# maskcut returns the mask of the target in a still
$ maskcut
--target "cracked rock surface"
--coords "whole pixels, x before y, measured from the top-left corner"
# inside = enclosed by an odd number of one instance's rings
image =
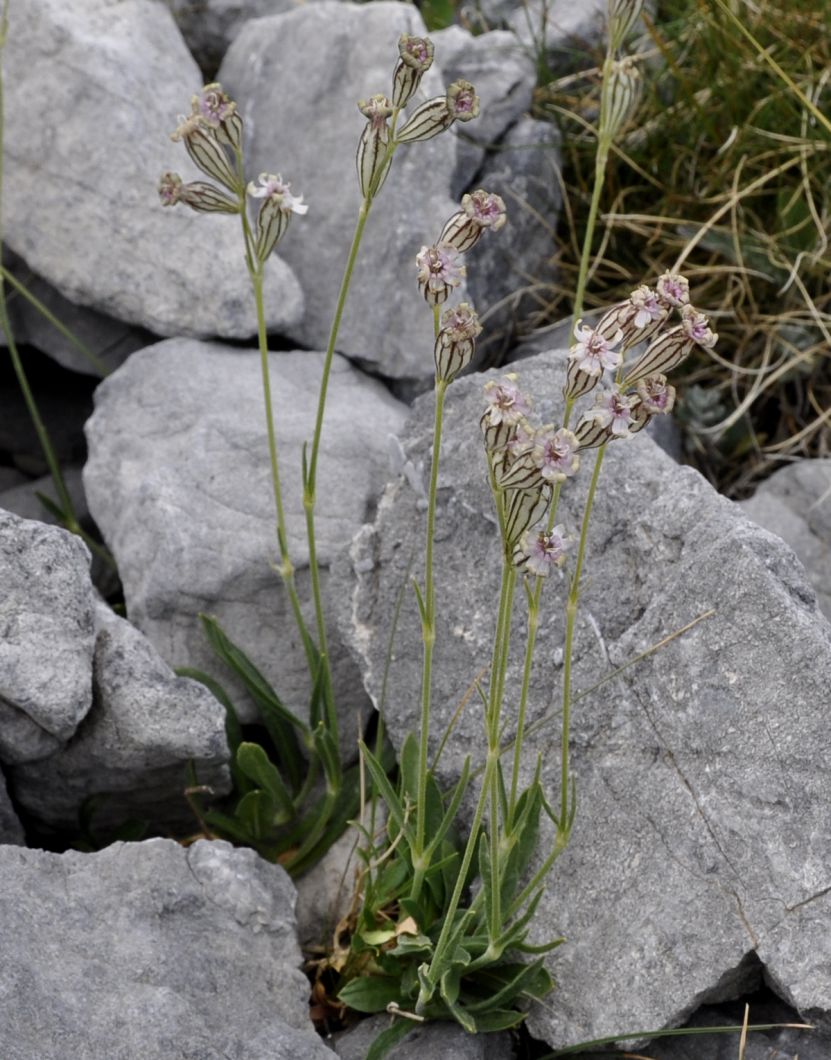
[[[201,611],[216,614],[225,629],[270,680],[288,706],[300,713],[306,709],[310,692],[305,655],[297,637],[286,593],[271,563],[279,559],[258,352],[186,340],[168,340],[138,352],[96,390],[96,411],[86,426],[90,453],[84,478],[90,509],[119,565],[129,616],[170,665],[195,667],[213,673],[232,690],[236,688],[210,650],[197,616]],[[328,565],[365,518],[388,472],[388,436],[400,430],[406,408],[337,355],[332,368],[317,480],[317,549],[325,597]],[[301,449],[313,432],[322,354],[302,352],[270,354],[271,378],[290,554],[308,627],[314,629],[301,477]],[[330,647],[337,701],[343,705],[343,738],[355,747],[356,706],[365,701],[359,675],[346,648],[332,629]],[[255,717],[253,705],[237,696],[235,705],[245,721]]]
[[[307,1015],[308,982],[300,970],[301,957],[294,933],[293,886],[284,870],[261,860],[252,850],[234,849],[228,843],[199,841],[187,849],[169,840],[156,839],[134,844],[117,843],[98,853],[55,853],[0,846],[0,927],[6,952],[15,956],[0,967],[0,1019],[6,1060],[65,1060],[68,1056],[125,1060],[299,1060],[322,1060],[333,1055],[314,1033]]]
[[[557,1047],[630,1029],[676,1025],[702,1003],[727,999],[750,987],[760,959],[775,992],[828,1033],[831,1013],[827,920],[831,903],[831,862],[828,691],[831,686],[831,632],[799,561],[779,539],[748,521],[691,469],[677,466],[645,435],[609,447],[593,515],[575,647],[573,689],[588,690],[614,670],[699,618],[695,625],[637,664],[574,702],[571,739],[579,809],[571,844],[555,866],[535,920],[534,941],[565,935],[567,942],[548,959],[559,988],[529,1016],[530,1031]],[[488,660],[499,589],[500,557],[478,426],[487,374],[460,380],[448,390],[436,533],[437,634],[434,661],[433,747]],[[346,617],[368,689],[377,702],[395,598],[413,553],[418,577],[425,516],[416,491],[402,478],[388,486],[375,521],[353,543],[354,588]],[[564,579],[553,578],[544,591],[529,717],[538,727],[526,745],[525,780],[541,752],[548,799],[559,801],[559,710],[562,673]],[[386,722],[396,744],[416,725],[422,641],[415,601],[406,597],[388,679]],[[564,350],[553,350],[521,363],[519,384],[532,395],[542,423],[561,418]],[[484,745],[476,695],[470,695],[438,768],[448,778],[457,774],[465,754]],[[412,465],[429,464],[433,398],[418,401],[403,444]],[[524,647],[523,592],[518,588],[504,718],[511,737]],[[588,452],[578,479],[563,489],[557,520],[575,535],[595,457]]]

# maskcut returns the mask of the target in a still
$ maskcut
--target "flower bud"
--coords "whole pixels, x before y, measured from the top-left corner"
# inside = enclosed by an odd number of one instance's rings
[[[639,100],[641,80],[639,72],[633,61],[627,58],[613,63],[607,97],[608,105],[601,117],[601,135],[613,139],[633,114]]]
[[[393,104],[397,109],[405,106],[419,86],[422,76],[432,64],[434,47],[429,38],[419,38],[405,33],[400,36],[398,45],[400,58],[393,75]]]
[[[472,193],[464,195],[461,202],[462,209],[451,217],[446,223],[440,236],[439,242],[448,242],[462,252],[466,252],[476,244],[486,228],[496,232],[505,225],[507,218],[505,203],[499,195],[480,189]]]
[[[643,5],[643,0],[609,0],[609,11],[608,30],[610,46],[613,52],[618,50],[622,45],[627,35],[640,15]]]
[[[712,349],[718,341],[718,335],[710,329],[709,321],[706,315],[698,311],[691,305],[686,304],[681,309],[682,327],[689,338],[697,345],[704,349]]]
[[[690,338],[683,326],[677,326],[656,337],[645,351],[634,363],[625,375],[624,384],[629,385],[647,376],[659,373],[667,373],[679,365],[689,354],[695,341]]]
[[[449,111],[445,97],[433,97],[419,106],[396,134],[396,143],[410,143],[429,139],[445,131],[453,123],[454,118]]]
[[[669,414],[674,406],[676,393],[675,388],[668,384],[665,376],[658,374],[641,379],[637,384],[636,393],[630,396],[632,412],[632,418],[629,429],[632,434],[642,429],[648,424],[655,415],[664,415]]]
[[[600,375],[588,373],[579,367],[577,360],[569,359],[567,366],[566,383],[563,389],[563,394],[566,399],[573,401],[591,391],[600,382]]]
[[[513,460],[509,459],[494,464],[495,477],[498,486],[502,489],[531,490],[539,488],[543,481],[533,450],[529,450],[520,454]]]
[[[360,138],[356,159],[360,191],[365,198],[378,192],[382,185],[389,167],[388,147],[390,138],[390,133],[387,119],[392,112],[392,105],[388,99],[382,95],[375,95],[368,100],[359,102],[359,109],[369,120]]]
[[[163,174],[159,181],[158,190],[160,200],[163,206],[172,206],[180,202],[181,190],[183,183],[181,176],[177,173],[168,171]]]
[[[458,80],[448,87],[446,95],[447,106],[452,119],[464,122],[470,121],[478,116],[480,107],[480,101],[472,84],[465,80]]]
[[[192,160],[203,172],[217,180],[236,194],[241,191],[240,181],[223,146],[219,141],[214,130],[200,119],[193,116],[180,125],[170,138],[182,140]]]
[[[684,276],[667,271],[659,277],[656,286],[659,298],[669,307],[680,308],[684,305],[689,303],[689,282]]]
[[[610,438],[609,428],[603,426],[588,414],[583,414],[577,424],[574,432],[578,442],[578,446],[580,450],[599,447],[607,442]]]
[[[179,200],[197,212],[215,212],[231,214],[239,213],[241,208],[239,201],[231,199],[215,186],[207,182],[198,181],[183,184],[179,190]]]
[[[418,267],[418,280],[419,288],[429,305],[434,306],[442,304],[447,298],[453,289],[459,285],[466,274],[466,267],[458,263],[459,253],[454,247],[446,243],[440,243],[436,246],[423,246],[415,261]]]
[[[396,135],[396,142],[401,143],[408,143],[430,139],[449,128],[456,120],[466,122],[476,117],[479,112],[479,100],[472,85],[466,81],[460,80],[450,85],[445,96],[432,98],[419,106]]]
[[[443,315],[440,330],[435,342],[434,353],[437,381],[452,382],[471,361],[475,348],[475,339],[482,330],[477,314],[468,303],[461,303],[458,307],[446,311]]]
[[[263,199],[257,218],[257,228],[256,253],[259,261],[264,262],[272,252],[278,241],[286,231],[293,213],[303,215],[308,212],[308,205],[302,202],[302,196],[296,196],[291,193],[291,184],[283,181],[281,175],[261,173],[257,182],[249,182],[247,189],[248,195],[254,198]]]
[[[219,141],[241,151],[242,142],[242,120],[237,111],[237,106],[223,90],[221,84],[215,82],[204,86],[201,93],[192,97],[192,110],[194,115],[198,115],[204,123],[214,130]]]

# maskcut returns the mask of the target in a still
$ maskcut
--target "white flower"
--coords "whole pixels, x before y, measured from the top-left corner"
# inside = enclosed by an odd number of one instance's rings
[[[247,189],[248,194],[253,198],[272,199],[283,211],[304,215],[308,212],[308,205],[303,203],[303,197],[293,195],[290,190],[291,184],[283,181],[281,175],[261,173],[257,182],[249,182]]]
[[[618,331],[612,338],[605,338],[596,330],[578,321],[575,331],[576,344],[570,352],[570,359],[576,362],[578,368],[591,376],[600,376],[604,369],[616,369],[621,361],[621,354],[612,348],[622,339],[622,332]]]

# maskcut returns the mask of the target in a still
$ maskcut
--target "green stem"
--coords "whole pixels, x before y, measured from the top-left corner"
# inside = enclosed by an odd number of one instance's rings
[[[435,386],[435,410],[430,479],[429,483],[425,555],[425,582],[422,619],[423,661],[421,688],[421,709],[420,722],[418,792],[416,812],[416,849],[413,854],[416,864],[411,894],[414,901],[418,898],[428,865],[419,863],[425,849],[426,827],[426,796],[428,772],[428,746],[431,705],[432,659],[435,640],[435,590],[433,560],[438,477],[444,404],[448,383],[444,380],[437,380]]]
[[[251,256],[250,231],[243,213],[243,227],[246,239],[246,248],[257,313],[259,351],[272,485],[276,511],[276,531],[281,562],[279,571],[288,593],[294,619],[303,642],[311,677],[314,681],[316,666],[315,651],[303,617],[294,579],[294,568],[290,558],[280,475],[278,450],[274,420],[270,378],[268,341],[263,299],[263,265],[254,265]]]
[[[526,645],[521,692],[517,720],[508,811],[508,828],[512,827],[517,800],[522,746],[525,732],[525,724],[532,666],[538,623],[542,579],[537,576],[533,590],[528,593],[528,616]]]
[[[561,797],[560,829],[567,828],[569,805],[569,743],[573,642],[579,598],[580,582],[585,555],[590,517],[606,447],[604,443],[598,450],[584,511],[575,568],[572,576],[566,611],[566,636],[565,643],[562,700]]]

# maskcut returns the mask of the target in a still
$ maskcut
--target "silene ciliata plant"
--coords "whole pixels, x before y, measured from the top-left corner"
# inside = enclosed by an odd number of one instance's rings
[[[551,866],[569,841],[575,815],[575,792],[569,769],[572,646],[590,517],[604,452],[610,443],[627,442],[656,416],[670,413],[676,395],[666,376],[697,346],[711,350],[717,339],[705,315],[690,305],[687,280],[669,271],[608,310],[593,328],[576,320],[560,423],[539,424],[515,374],[485,384],[481,422],[484,458],[502,545],[501,585],[487,682],[477,683],[486,753],[479,771],[467,757],[453,790],[441,790],[428,755],[436,610],[433,558],[444,405],[447,389],[472,361],[481,324],[471,304],[448,305],[466,272],[465,256],[507,224],[503,199],[482,189],[466,195],[433,242],[416,255],[416,284],[434,318],[435,418],[426,512],[423,581],[412,583],[424,639],[419,731],[403,739],[396,772],[379,739],[373,750],[361,743],[361,765],[346,771],[341,762],[315,543],[315,483],[330,368],[362,233],[399,147],[430,138],[478,115],[479,102],[472,84],[460,80],[405,113],[434,57],[431,41],[403,34],[389,96],[375,95],[357,105],[366,122],[357,147],[357,173],[362,198],[326,351],[311,443],[303,447],[303,493],[315,618],[315,630],[307,628],[298,598],[285,523],[263,304],[264,265],[294,216],[309,209],[279,174],[263,174],[250,183],[244,175],[243,124],[235,103],[215,84],[205,86],[173,135],[210,181],[185,182],[176,173],[165,173],[158,188],[163,205],[184,204],[199,212],[237,214],[256,304],[280,572],[304,648],[313,688],[307,721],[286,707],[256,667],[210,616],[202,619],[218,656],[236,672],[260,709],[273,747],[243,741],[229,699],[215,680],[197,673],[226,703],[236,792],[231,812],[206,808],[195,780],[192,796],[206,832],[247,842],[297,875],[316,861],[363,806],[358,796],[367,775],[373,803],[370,826],[358,823],[364,842],[355,911],[348,925],[348,944],[322,964],[340,1006],[363,1012],[387,1011],[396,1017],[370,1048],[369,1060],[380,1058],[419,1021],[452,1018],[469,1032],[498,1031],[520,1023],[529,1000],[543,998],[554,985],[542,961],[561,939],[533,946],[527,936]],[[562,571],[568,585],[565,610],[560,787],[552,803],[540,784],[541,762],[527,787],[519,782],[541,591],[552,571]],[[630,64],[614,57],[641,4],[612,0],[610,40],[598,134],[598,186],[613,138],[628,113],[637,77]],[[571,528],[557,522],[559,496],[591,450],[596,456],[581,526]],[[521,687],[505,687],[516,595],[523,601],[526,633]],[[594,199],[576,303],[582,302],[598,198]],[[535,851],[543,817],[552,823],[555,837],[544,857]],[[517,721],[513,745],[502,744],[503,723],[509,711]],[[375,799],[384,804],[386,825],[376,829]]]

